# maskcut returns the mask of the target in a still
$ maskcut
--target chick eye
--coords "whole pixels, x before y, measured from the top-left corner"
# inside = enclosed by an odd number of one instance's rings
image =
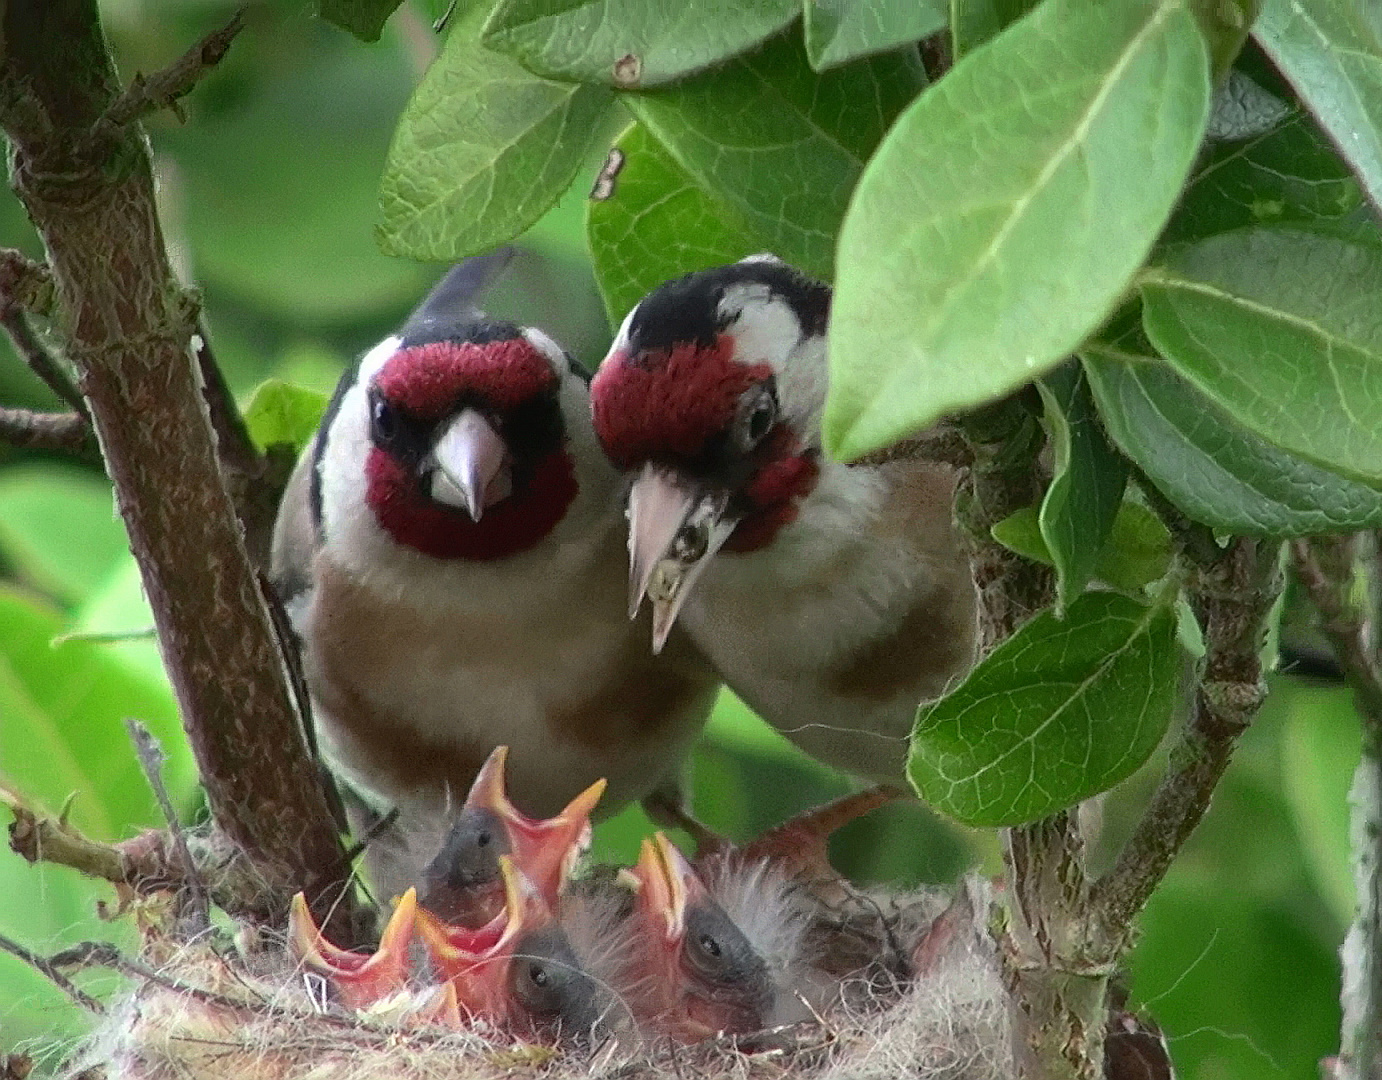
[[[372,440],[378,445],[385,445],[393,441],[398,432],[398,420],[394,410],[384,399],[376,397],[372,402],[371,411],[371,432]]]
[[[708,934],[702,934],[699,938],[698,943],[702,951],[712,958],[719,959],[722,955],[721,947],[714,937]]]
[[[482,848],[486,847],[491,843],[492,839],[490,833],[486,831],[481,831],[476,838],[476,845]]]
[[[541,965],[535,962],[529,966],[529,979],[537,988],[544,989],[550,984],[550,976],[546,969]]]

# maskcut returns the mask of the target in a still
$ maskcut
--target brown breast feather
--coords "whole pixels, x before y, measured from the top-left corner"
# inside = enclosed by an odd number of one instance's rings
[[[350,754],[370,763],[370,770],[398,790],[449,785],[452,791],[466,791],[492,747],[491,741],[464,736],[460,730],[450,740],[422,734],[406,718],[376,707],[361,691],[384,667],[389,654],[405,648],[421,634],[447,635],[447,653],[463,657],[470,649],[494,650],[484,628],[436,617],[421,619],[416,611],[386,606],[349,574],[319,556],[316,565],[312,647],[308,657],[308,676],[315,696],[336,722]],[[590,750],[610,752],[612,758],[643,743],[654,742],[705,718],[719,683],[704,660],[684,636],[675,634],[659,657],[652,656],[646,617],[619,638],[619,652],[606,666],[554,704],[547,719],[553,730]],[[613,595],[622,598],[622,580]]]
[[[952,522],[956,473],[949,467],[903,460],[881,466],[894,486],[876,527],[880,536],[904,550],[921,553],[933,568],[934,589],[924,592],[890,633],[861,643],[832,670],[827,679],[827,689],[834,694],[873,703],[887,702],[909,692],[919,701],[938,696],[974,662],[976,598],[969,563]]]

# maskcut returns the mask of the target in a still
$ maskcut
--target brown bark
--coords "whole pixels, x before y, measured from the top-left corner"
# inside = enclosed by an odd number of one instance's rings
[[[95,0],[12,0],[3,8],[3,55],[0,59],[0,120],[12,144],[11,181],[46,243],[65,351],[77,370],[158,629],[163,655],[217,825],[259,868],[267,881],[260,917],[279,918],[293,890],[306,889],[321,918],[340,919],[350,905],[331,915],[348,872],[321,785],[306,749],[279,646],[221,474],[195,370],[190,340],[197,327],[197,302],[172,275],[158,218],[145,136],[133,118],[189,89],[192,81],[153,78],[122,95],[101,29]]]

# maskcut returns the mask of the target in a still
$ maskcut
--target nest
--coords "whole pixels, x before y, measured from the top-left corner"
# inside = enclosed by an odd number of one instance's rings
[[[503,1077],[618,1077],[626,1080],[801,1077],[813,1080],[1010,1080],[1017,1075],[1012,1047],[1011,1011],[987,928],[987,899],[983,883],[971,880],[939,919],[919,918],[917,910],[935,911],[936,899],[884,898],[900,925],[908,920],[942,927],[923,969],[904,982],[873,973],[843,978],[833,1008],[814,1011],[813,1019],[749,1036],[723,1037],[692,1046],[626,1040],[623,1036],[551,1045],[520,1041],[482,1025],[458,1033],[418,1021],[418,1001],[397,1001],[355,1014],[327,1001],[317,977],[302,970],[279,940],[248,947],[249,935],[185,943],[149,934],[140,977],[72,1062],[71,1074],[106,1080],[485,1080]]]

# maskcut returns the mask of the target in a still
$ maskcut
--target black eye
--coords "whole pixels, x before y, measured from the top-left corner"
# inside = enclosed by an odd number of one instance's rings
[[[761,441],[770,431],[775,419],[776,411],[772,398],[764,397],[755,407],[749,416],[747,432],[750,440],[755,443]]]
[[[377,397],[372,400],[371,411],[371,432],[372,440],[378,445],[382,446],[392,442],[398,432],[398,423],[394,409],[381,398]]]
[[[769,379],[746,392],[740,400],[735,428],[735,440],[740,451],[746,453],[755,449],[772,430],[777,420],[778,409],[773,380]]]
[[[492,837],[488,832],[480,832],[476,838],[476,844],[480,847],[486,847],[491,843]]]
[[[535,987],[544,989],[550,984],[550,976],[546,969],[539,963],[533,962],[529,967],[529,978]]]
[[[698,943],[702,951],[712,958],[719,959],[722,955],[721,947],[714,937],[708,934],[701,934],[698,940]]]

